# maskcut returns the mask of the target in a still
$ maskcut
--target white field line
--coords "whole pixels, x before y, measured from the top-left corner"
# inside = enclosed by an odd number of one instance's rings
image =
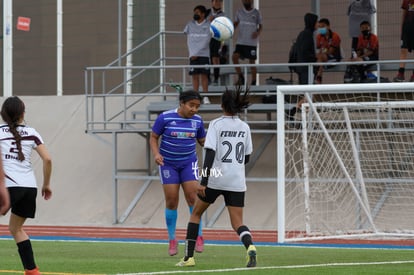
[[[203,270],[177,270],[165,271],[151,272],[129,273],[119,273],[116,275],[147,275],[170,274],[184,274],[207,273],[214,273],[250,271],[255,270],[273,270],[292,269],[309,268],[320,267],[343,266],[358,266],[381,265],[388,265],[407,264],[414,263],[414,260],[407,261],[398,261],[376,262],[367,262],[345,263],[335,263],[317,264],[301,265],[279,266],[256,267],[254,268],[233,268],[225,269]],[[42,272],[42,274],[53,275],[104,275],[102,274],[92,274],[70,273],[48,272]],[[1,270],[0,268],[0,273],[8,273],[23,274],[23,271],[13,270]]]
[[[340,266],[353,266],[376,265],[394,265],[401,264],[414,263],[414,259],[409,261],[400,261],[378,262],[339,263],[316,264],[302,265],[278,266],[257,267],[253,268],[237,268],[225,269],[203,270],[180,270],[166,271],[152,272],[136,273],[116,274],[119,275],[147,275],[170,274],[184,274],[201,273],[236,272],[258,270],[294,269],[305,268],[323,267]]]

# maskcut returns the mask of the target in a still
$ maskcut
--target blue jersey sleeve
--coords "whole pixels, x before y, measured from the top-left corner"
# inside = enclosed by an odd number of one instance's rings
[[[152,127],[152,131],[158,135],[161,136],[163,134],[165,125],[164,118],[164,117],[163,113],[159,115],[155,121],[153,126]]]

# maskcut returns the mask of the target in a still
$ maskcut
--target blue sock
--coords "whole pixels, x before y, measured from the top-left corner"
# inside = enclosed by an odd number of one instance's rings
[[[168,232],[169,240],[174,240],[176,236],[175,234],[176,232],[177,213],[177,210],[167,209],[166,207],[165,212],[165,216],[167,228]]]
[[[198,236],[202,236],[202,219],[200,219],[199,227]],[[189,206],[190,214],[192,213],[194,207],[193,206]]]

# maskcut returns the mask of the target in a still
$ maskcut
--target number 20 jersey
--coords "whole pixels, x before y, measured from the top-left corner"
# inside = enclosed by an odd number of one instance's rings
[[[208,186],[210,188],[229,191],[241,192],[246,191],[245,168],[245,155],[251,155],[253,148],[250,129],[247,123],[241,120],[236,116],[223,116],[210,122],[208,129],[204,147],[215,151],[215,157],[213,165],[210,171]]]
[[[20,134],[21,138],[22,151],[25,157],[23,161],[18,160],[16,141],[13,135],[10,131],[8,125],[2,124],[0,127],[0,135],[1,155],[3,163],[3,166],[6,177],[5,182],[7,187],[29,187],[36,188],[37,186],[36,181],[31,162],[31,157],[32,149],[36,148],[38,145],[43,144],[42,138],[36,130],[28,126],[20,125],[16,128]]]

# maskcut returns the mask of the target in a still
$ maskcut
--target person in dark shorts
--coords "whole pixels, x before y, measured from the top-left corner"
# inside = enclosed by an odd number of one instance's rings
[[[401,7],[403,10],[402,20],[401,41],[401,45],[400,60],[406,60],[409,52],[410,54],[414,48],[414,0],[403,0]],[[397,76],[392,79],[396,82],[401,82],[405,81],[405,63],[401,61]],[[413,73],[410,78],[410,82],[414,82],[414,69]]]
[[[221,56],[220,53],[223,43],[213,38],[212,37],[209,44],[210,50],[211,64],[216,65],[217,65],[221,64],[220,59]],[[207,10],[207,18],[209,22],[211,22],[216,18],[221,16],[225,16],[225,15],[222,9],[223,1],[224,0],[212,0],[212,6],[211,8]],[[220,74],[220,68],[214,68],[213,71],[213,84],[217,86],[218,82]]]
[[[196,202],[187,227],[185,256],[175,266],[186,267],[195,266],[194,253],[194,249],[196,245],[197,234],[202,215],[210,205],[214,203],[219,196],[223,196],[229,214],[232,227],[238,235],[246,250],[246,267],[256,267],[256,248],[252,240],[252,235],[249,229],[243,222],[243,210],[246,190],[245,165],[249,162],[249,158],[253,150],[251,133],[249,125],[238,117],[239,113],[249,106],[249,91],[242,92],[239,85],[238,90],[227,90],[222,94],[221,103],[223,114],[221,117],[215,119],[210,122],[204,146],[205,150],[203,169],[201,173],[202,178],[197,190],[198,198]]]
[[[210,22],[206,18],[207,9],[202,5],[198,5],[193,10],[193,20],[187,23],[184,29],[184,32],[187,36],[187,44],[189,55],[190,65],[210,65],[210,51],[209,44],[211,39]],[[210,69],[206,66],[201,68],[191,67],[189,73],[192,77],[193,91],[199,91],[200,83],[203,92],[208,92],[208,77],[210,73]],[[206,104],[210,103],[208,97],[205,97],[202,102]]]
[[[43,163],[43,184],[41,189],[41,193],[45,200],[51,199],[52,194],[50,183],[52,165],[52,161],[40,134],[34,129],[24,124],[25,106],[23,102],[20,98],[14,96],[6,99],[3,104],[1,110],[1,116],[5,124],[0,124],[0,142],[4,172],[6,177],[5,182],[9,192],[10,197],[11,213],[9,223],[9,230],[17,245],[19,254],[25,271],[25,275],[40,275],[39,269],[35,263],[32,246],[29,237],[23,228],[23,226],[27,218],[34,218],[36,209],[37,184],[31,161],[31,153],[33,149],[38,153]]]
[[[257,47],[259,36],[263,28],[262,21],[262,16],[258,9],[254,8],[253,0],[242,0],[243,7],[239,9],[236,13],[234,21],[234,26],[238,31],[236,46],[232,58],[233,64],[239,64],[240,59],[248,59],[250,64],[255,64],[257,57]],[[235,67],[238,77],[236,85],[244,85],[245,79],[240,67]],[[256,85],[257,79],[256,73],[257,73],[256,67],[251,67],[251,85]]]

